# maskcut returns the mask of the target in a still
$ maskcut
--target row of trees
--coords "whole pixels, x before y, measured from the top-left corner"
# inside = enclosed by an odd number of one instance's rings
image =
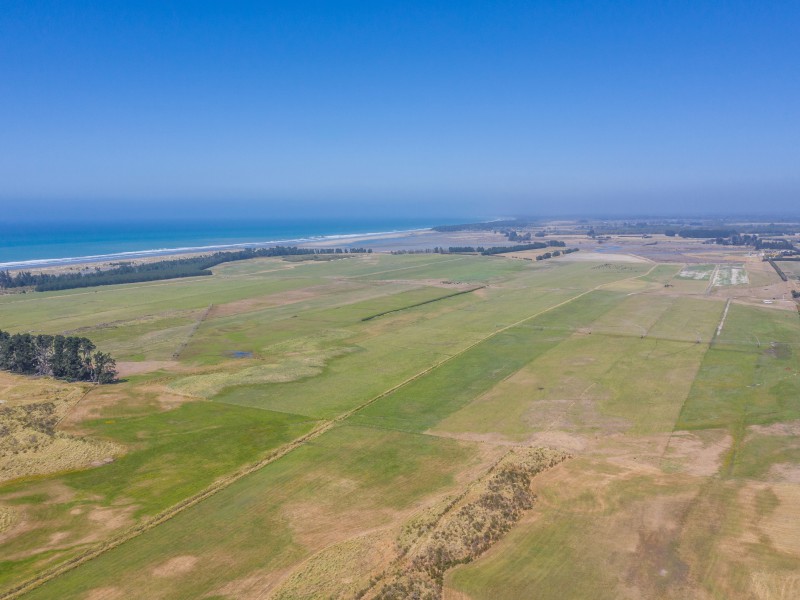
[[[48,291],[179,278],[212,275],[209,269],[222,263],[261,257],[273,257],[320,254],[370,253],[372,249],[356,248],[337,248],[319,249],[277,246],[268,248],[250,249],[231,252],[225,251],[197,257],[163,260],[138,264],[128,263],[121,263],[109,269],[97,269],[88,273],[74,272],[55,274],[22,271],[12,275],[7,271],[0,271],[0,288],[10,288],[33,287],[37,291]]]
[[[557,250],[552,252],[548,252],[537,256],[536,259],[537,261],[546,260],[555,257],[572,253],[579,251],[579,248],[568,248],[562,251]]]
[[[492,247],[482,251],[482,255],[490,255],[514,252],[518,252],[549,247],[564,247],[566,246],[565,242],[556,240],[550,240],[547,242],[535,242],[527,244],[518,245],[507,247]]]
[[[509,241],[520,242],[531,241],[531,233],[529,232],[521,234],[515,230],[510,230],[506,231],[502,231]]]
[[[758,239],[755,245],[756,249],[788,250],[795,250],[794,245],[789,240],[783,239]]]
[[[429,254],[438,253],[445,254],[447,253],[446,249],[438,247],[433,248],[415,249],[392,250],[389,252],[393,255],[420,254]]]
[[[765,239],[761,238],[756,234],[743,234],[734,233],[729,238],[717,237],[714,242],[719,245],[742,246],[751,246],[758,250],[764,249],[781,250],[794,250],[793,244],[788,240],[782,238],[774,239]]]
[[[428,254],[432,253],[441,254],[475,254],[490,255],[515,252],[534,249],[540,249],[548,247],[566,247],[565,241],[552,240],[547,242],[537,242],[521,245],[493,247],[487,248],[483,246],[451,246],[447,248],[437,246],[433,248],[401,250],[394,250],[390,252],[393,254],[399,255],[406,254]]]
[[[778,250],[795,250],[793,244],[788,240],[782,238],[772,239],[766,239],[759,237],[759,233],[740,233],[736,231],[723,229],[686,229],[679,232],[669,229],[665,231],[665,235],[673,237],[677,234],[684,238],[706,238],[713,239],[715,244],[730,246],[749,246],[753,247],[757,250],[765,249]]]
[[[486,248],[482,246],[473,247],[471,246],[463,246],[449,247],[447,252],[452,253],[479,253],[483,255],[491,255],[537,249],[541,249],[549,247],[566,247],[565,241],[551,240],[547,242],[535,242],[527,244]],[[443,248],[439,250],[437,247],[437,251],[445,252]]]
[[[476,247],[468,246],[452,246],[448,248],[448,253],[481,253],[485,251],[485,247],[481,246]]]
[[[87,338],[74,336],[51,335],[13,334],[0,330],[0,370],[29,375],[50,376],[71,381],[91,381],[97,383],[109,383],[115,380],[117,374],[115,361],[110,354],[97,351],[93,342]]]

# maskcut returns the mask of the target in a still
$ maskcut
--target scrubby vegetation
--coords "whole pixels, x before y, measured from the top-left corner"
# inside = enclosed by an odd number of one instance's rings
[[[70,470],[109,460],[121,450],[115,444],[104,441],[82,438],[56,431],[56,426],[64,411],[63,403],[55,401],[47,401],[0,408],[0,482],[20,477]]]
[[[435,522],[417,521],[416,542],[412,542],[407,557],[375,594],[366,593],[366,597],[378,600],[394,600],[398,598],[417,598],[421,600],[440,600],[445,571],[457,565],[469,563],[486,551],[510,529],[534,503],[535,497],[530,488],[532,476],[569,458],[566,453],[546,448],[524,448],[510,451],[492,471],[487,480],[456,502]]]
[[[58,429],[59,423],[80,400],[90,388],[87,384],[61,382],[50,379],[33,379],[2,373],[0,377],[0,477],[0,483],[23,477],[38,476],[84,468],[94,464],[103,464],[121,452],[121,447],[111,442]]]
[[[11,509],[7,507],[0,506],[0,534],[11,526],[16,520],[16,516],[15,512]]]
[[[90,381],[96,383],[109,383],[116,378],[116,363],[110,354],[97,351],[93,342],[86,337],[51,335],[13,334],[0,330],[0,370],[27,375],[49,376],[70,381]]]

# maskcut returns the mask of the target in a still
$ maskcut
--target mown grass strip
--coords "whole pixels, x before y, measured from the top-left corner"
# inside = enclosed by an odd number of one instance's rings
[[[412,304],[402,307],[381,312],[362,318],[361,322],[368,321],[393,313],[403,311],[450,298],[469,293],[488,287],[484,285],[465,290],[455,292],[431,299]]]

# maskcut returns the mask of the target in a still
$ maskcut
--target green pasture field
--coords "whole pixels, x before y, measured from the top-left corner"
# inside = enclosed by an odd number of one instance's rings
[[[299,416],[203,402],[192,402],[167,412],[128,413],[119,407],[111,408],[103,418],[85,422],[82,427],[87,434],[105,438],[127,446],[130,452],[102,468],[79,471],[61,476],[57,482],[45,480],[21,481],[0,487],[0,502],[10,499],[40,526],[29,530],[14,539],[13,548],[5,557],[16,555],[29,560],[9,561],[0,570],[4,582],[23,575],[29,575],[54,560],[66,558],[71,551],[40,553],[36,561],[30,553],[47,544],[54,531],[59,531],[62,543],[80,546],[83,539],[99,526],[98,519],[104,515],[124,518],[125,522],[156,513],[197,492],[219,477],[308,431],[315,423]]]
[[[784,520],[796,495],[796,486],[776,482],[775,467],[796,468],[800,461],[800,449],[785,424],[800,420],[800,362],[797,354],[800,326],[796,313],[732,305],[722,336],[710,347],[662,347],[662,351],[677,358],[666,364],[662,359],[652,373],[645,363],[656,357],[639,352],[632,367],[642,375],[636,381],[616,365],[612,378],[620,388],[612,396],[617,410],[612,410],[600,394],[600,412],[631,420],[643,398],[673,399],[666,414],[650,401],[643,407],[652,417],[640,412],[647,427],[674,428],[673,442],[687,430],[697,434],[695,452],[704,450],[703,441],[731,440],[722,447],[711,478],[681,477],[672,469],[647,477],[634,477],[624,465],[576,461],[569,465],[564,480],[588,477],[595,482],[581,493],[563,486],[542,492],[548,496],[539,518],[516,529],[483,559],[454,571],[447,585],[474,598],[521,598],[531,589],[541,598],[619,598],[632,588],[646,592],[647,597],[696,597],[700,592],[714,598],[748,598],[756,585],[770,597],[788,598],[797,590],[792,574],[798,565],[798,554],[786,551],[787,538],[797,535],[797,527],[770,522],[782,506]],[[648,511],[659,510],[675,514],[647,533]],[[741,535],[755,535],[746,553],[731,554],[729,548]],[[639,450],[636,459],[665,465],[664,454],[649,457],[645,445],[631,445]],[[626,542],[637,546],[635,561],[613,550]],[[764,339],[761,346],[744,335],[745,329]],[[551,364],[529,369],[537,374],[550,372]],[[648,382],[666,381],[657,395]],[[610,574],[628,572],[628,581],[622,582]],[[695,453],[684,465],[703,460]],[[660,572],[660,577],[647,576],[646,570]],[[691,568],[699,573],[694,581],[689,574]],[[763,581],[753,572],[764,571]],[[589,381],[602,382],[603,378],[590,377]],[[597,350],[585,355],[599,357]]]
[[[620,301],[615,307],[595,320],[590,334],[580,332],[564,337],[519,370],[468,405],[439,423],[435,429],[457,433],[474,432],[504,436],[514,441],[523,441],[538,433],[566,426],[570,432],[591,435],[624,432],[646,433],[671,431],[707,347],[695,341],[693,329],[681,340],[676,329],[683,328],[687,310],[697,316],[697,308],[710,309],[706,315],[720,314],[724,303],[661,296],[647,308],[642,305],[644,298],[633,296]],[[618,319],[620,314],[626,315],[627,335],[618,329],[604,336],[602,326]],[[710,340],[713,322],[709,319],[702,336]],[[638,333],[642,330],[648,331],[644,338]]]
[[[658,283],[667,283],[677,276],[681,271],[683,267],[682,265],[674,264],[659,264],[653,269],[649,275],[643,277],[642,280]]]
[[[321,549],[320,532],[328,543],[387,524],[427,497],[454,489],[456,472],[479,461],[479,456],[473,445],[431,437],[342,426],[234,485],[152,531],[37,590],[29,598],[77,597],[94,588],[115,587],[134,589],[148,598],[184,598],[218,594],[227,583],[248,577],[253,571],[266,572],[293,564]],[[152,572],[176,556],[198,557],[197,569],[163,578],[153,577]]]
[[[291,598],[290,576],[310,569],[346,598],[389,565],[403,525],[468,489],[514,444],[558,446],[574,457],[537,477],[532,483],[539,500],[521,521],[478,560],[451,570],[444,579],[449,594],[480,598],[790,598],[800,584],[800,319],[795,311],[731,303],[721,334],[715,335],[727,301],[705,293],[713,265],[541,261],[540,263],[503,257],[363,254],[332,261],[285,261],[265,258],[220,265],[212,277],[0,297],[0,328],[11,331],[78,332],[114,354],[128,373],[121,383],[89,389],[57,428],[64,435],[104,439],[121,448],[109,463],[0,484],[0,594],[45,569],[81,555],[283,447],[287,452],[230,485],[24,595],[24,598]],[[43,379],[0,389],[0,400],[43,382],[37,398],[76,392],[74,384],[45,389]],[[702,278],[681,279],[685,267]]]

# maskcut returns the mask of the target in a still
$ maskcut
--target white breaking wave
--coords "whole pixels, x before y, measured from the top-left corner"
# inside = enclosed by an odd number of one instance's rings
[[[430,230],[429,227],[416,229],[361,233],[339,234],[291,239],[248,242],[191,247],[163,248],[95,255],[58,258],[50,258],[0,263],[0,269],[16,269],[39,268],[119,260],[127,260],[150,257],[198,253],[249,248],[267,247],[288,244],[299,244],[313,242],[341,240],[364,237],[372,237],[393,234],[411,233]]]

